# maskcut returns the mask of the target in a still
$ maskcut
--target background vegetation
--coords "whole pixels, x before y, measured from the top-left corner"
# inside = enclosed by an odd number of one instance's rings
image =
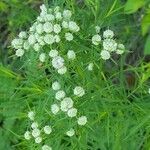
[[[113,30],[118,38],[125,43],[127,50],[125,54],[120,58],[114,56],[112,61],[108,61],[98,66],[94,71],[93,75],[84,74],[83,68],[77,68],[77,72],[81,75],[78,81],[86,84],[90,94],[85,97],[85,103],[79,107],[89,118],[88,127],[78,130],[78,135],[71,140],[63,135],[63,128],[68,125],[58,117],[59,134],[52,135],[49,140],[53,148],[57,150],[106,150],[150,150],[150,94],[147,93],[150,86],[149,80],[150,74],[150,65],[149,61],[150,47],[150,4],[149,0],[73,0],[47,0],[43,1],[37,0],[0,0],[0,29],[1,33],[0,40],[0,150],[16,150],[39,149],[32,143],[27,143],[24,139],[23,135],[28,125],[26,118],[26,114],[31,106],[37,105],[34,109],[38,111],[38,120],[43,122],[43,116],[47,121],[50,117],[44,112],[50,108],[46,106],[50,100],[51,96],[48,92],[51,84],[51,75],[47,67],[39,68],[36,67],[37,63],[33,56],[30,56],[30,61],[32,58],[32,63],[28,61],[14,57],[14,50],[10,48],[10,42],[20,31],[28,29],[39,12],[39,6],[44,2],[50,6],[56,6],[65,7],[73,11],[74,17],[80,25],[82,30],[79,41],[84,44],[79,46],[83,53],[79,58],[79,62],[84,61],[83,57],[85,53],[91,51],[91,43],[89,41],[93,33],[94,25],[100,25],[103,30],[109,28]],[[68,77],[68,83],[73,84]],[[74,43],[74,48],[79,48]],[[61,83],[65,82],[61,78]],[[46,82],[49,86],[45,85]]]

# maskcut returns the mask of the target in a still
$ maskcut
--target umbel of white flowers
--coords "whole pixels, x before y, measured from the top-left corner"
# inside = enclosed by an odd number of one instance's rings
[[[120,55],[124,53],[125,49],[125,46],[124,45],[119,43],[119,44],[117,43],[115,39],[113,39],[114,37],[114,32],[108,29],[109,30],[105,30],[103,33],[103,40],[99,34],[100,30],[98,33],[96,30],[96,34],[92,37],[92,43],[97,46],[100,44],[101,44],[103,48],[100,54],[102,59],[105,60],[110,59],[111,55],[111,53],[115,52],[116,54],[120,54]]]
[[[38,51],[39,59],[42,63],[46,61],[47,58],[48,60],[48,55],[52,58],[53,58],[52,63],[53,67],[57,69],[58,73],[63,74],[65,73],[67,69],[64,65],[62,66],[64,62],[63,58],[58,57],[58,52],[59,51],[55,50],[57,44],[58,45],[60,41],[69,42],[73,40],[73,34],[79,31],[80,29],[76,22],[71,19],[72,13],[70,10],[62,10],[57,5],[54,9],[48,8],[44,5],[44,4],[40,6],[41,12],[39,16],[38,16],[36,20],[30,28],[28,32],[22,31],[19,33],[18,37],[13,40],[11,44],[12,46],[16,51],[16,56],[20,57],[24,55],[24,53],[28,52],[28,50],[35,50],[37,53]],[[67,54],[68,58],[73,60],[75,58],[75,54],[74,51],[69,50]],[[45,50],[44,52],[43,46],[45,46],[46,45],[50,45],[54,49],[50,50],[49,55]],[[57,57],[57,59],[54,58]],[[61,59],[61,63],[60,60],[60,58]],[[63,40],[65,39],[66,41]]]

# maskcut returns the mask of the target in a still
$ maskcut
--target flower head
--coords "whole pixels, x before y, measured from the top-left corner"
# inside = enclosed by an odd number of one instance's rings
[[[83,116],[79,117],[77,121],[78,125],[81,125],[82,126],[86,124],[87,122],[87,117],[86,116]]]
[[[66,135],[70,137],[74,135],[75,133],[74,129],[72,128],[66,132]]]
[[[82,97],[85,93],[85,91],[82,87],[78,86],[77,85],[74,89],[74,95],[79,96],[77,97]]]

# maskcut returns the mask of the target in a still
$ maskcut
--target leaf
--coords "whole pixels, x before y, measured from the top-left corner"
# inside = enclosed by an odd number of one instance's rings
[[[145,4],[145,0],[128,0],[126,4],[125,5],[125,9],[124,9],[126,14],[130,14],[135,12]]]
[[[145,56],[146,55],[150,54],[150,36],[148,36],[145,44],[144,51]]]
[[[142,25],[142,34],[145,35],[147,33],[150,26],[150,12],[143,17],[141,27]]]

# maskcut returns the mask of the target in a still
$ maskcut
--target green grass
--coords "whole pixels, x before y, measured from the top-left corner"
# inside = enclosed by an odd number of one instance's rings
[[[45,0],[45,4],[53,7],[58,5],[62,8],[70,9],[73,13],[73,18],[79,25],[81,29],[75,36],[75,40],[71,43],[67,43],[62,42],[58,47],[61,49],[60,53],[63,57],[68,49],[72,49],[76,52],[77,56],[76,60],[70,63],[66,59],[66,63],[69,70],[66,74],[62,76],[57,74],[48,61],[43,65],[39,65],[38,58],[35,52],[31,51],[21,58],[16,58],[13,49],[9,47],[12,39],[22,30],[27,30],[38,15],[39,11],[39,5],[42,1],[26,1],[20,2],[16,0],[9,2],[7,0],[3,2],[7,5],[2,12],[7,14],[6,19],[0,15],[6,24],[5,30],[10,33],[7,37],[7,52],[4,46],[4,39],[1,39],[1,46],[0,85],[0,150],[36,150],[41,149],[42,144],[35,144],[33,139],[29,141],[25,140],[23,135],[26,130],[30,128],[31,123],[27,117],[28,111],[33,110],[36,112],[36,119],[41,128],[46,124],[51,124],[53,128],[53,133],[47,136],[43,135],[45,142],[51,146],[55,150],[150,150],[150,93],[148,95],[150,71],[150,63],[146,62],[143,53],[145,37],[142,37],[142,35],[138,19],[142,13],[139,11],[132,15],[128,15],[124,13],[125,2],[120,0],[87,0],[83,1],[65,0],[55,0],[51,1]],[[87,125],[79,127],[76,123],[74,118],[70,119],[64,113],[54,116],[49,109],[54,100],[54,92],[51,87],[52,81],[59,80],[66,93],[74,99],[75,107],[78,109],[79,115],[86,115],[88,119]],[[95,33],[94,26],[98,24],[101,28],[101,32],[108,28],[112,29],[115,32],[116,38],[125,44],[127,51],[121,56],[113,56],[111,60],[103,61],[100,57],[100,48],[92,45],[91,38]],[[77,85],[82,85],[87,93],[81,98],[74,97],[73,92],[73,88]],[[64,133],[73,126],[77,133],[72,137],[67,137]],[[86,68],[90,62],[94,62],[94,69],[90,73]]]

